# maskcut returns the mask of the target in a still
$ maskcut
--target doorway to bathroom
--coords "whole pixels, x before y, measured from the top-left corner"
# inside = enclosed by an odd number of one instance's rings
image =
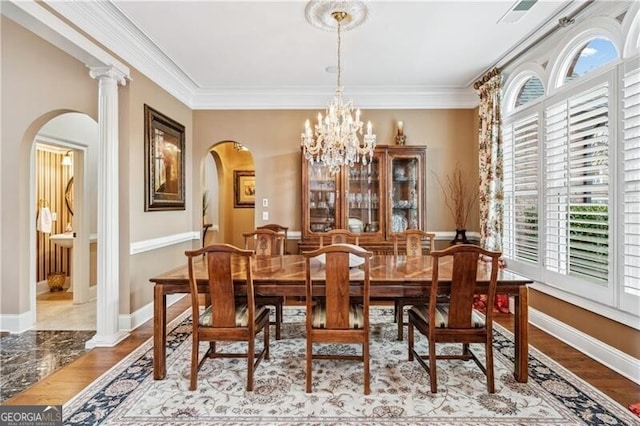
[[[32,164],[33,190],[36,207],[36,220],[34,256],[35,280],[32,289],[34,320],[33,330],[96,330],[97,264],[97,165],[98,125],[90,116],[78,113],[65,113],[47,122],[39,131],[35,139]]]

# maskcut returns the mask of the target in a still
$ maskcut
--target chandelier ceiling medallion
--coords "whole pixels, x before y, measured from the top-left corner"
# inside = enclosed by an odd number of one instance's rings
[[[346,104],[342,99],[343,90],[341,76],[341,29],[351,29],[361,24],[367,18],[367,9],[362,1],[328,1],[317,0],[309,3],[306,10],[307,19],[313,25],[322,29],[337,29],[337,86],[333,100],[327,107],[323,119],[322,112],[318,114],[317,122],[312,130],[309,120],[306,120],[304,131],[301,135],[301,143],[305,158],[310,162],[316,162],[324,164],[333,175],[339,171],[341,166],[346,165],[352,166],[358,162],[365,164],[371,161],[376,143],[376,136],[372,132],[371,122],[367,123],[366,134],[363,134],[363,123],[360,119],[360,110],[355,110],[355,118],[353,112],[353,103],[350,99]]]

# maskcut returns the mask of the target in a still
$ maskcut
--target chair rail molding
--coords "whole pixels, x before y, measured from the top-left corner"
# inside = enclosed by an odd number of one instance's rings
[[[192,240],[200,240],[201,237],[199,231],[191,231],[182,233],[144,240],[131,243],[130,248],[130,255],[134,255],[159,249]]]

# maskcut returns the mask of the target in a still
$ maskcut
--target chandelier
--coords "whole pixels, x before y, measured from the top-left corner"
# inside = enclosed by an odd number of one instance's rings
[[[324,164],[332,174],[337,173],[343,165],[354,166],[358,161],[365,165],[371,160],[376,143],[376,136],[372,132],[371,122],[367,123],[366,134],[363,134],[363,123],[360,119],[360,109],[356,110],[354,118],[353,111],[353,103],[350,99],[346,104],[342,99],[343,90],[341,78],[341,25],[343,20],[350,15],[345,11],[335,11],[330,14],[337,23],[337,88],[333,99],[326,109],[324,119],[321,112],[318,116],[313,132],[309,120],[306,120],[304,131],[301,135],[301,144],[304,156],[311,163],[315,162]],[[363,136],[361,143],[359,136]]]

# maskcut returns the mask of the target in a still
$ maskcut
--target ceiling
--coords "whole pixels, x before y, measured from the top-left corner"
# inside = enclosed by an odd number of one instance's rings
[[[305,16],[306,1],[128,1],[113,0],[104,2],[47,2],[51,7],[193,109],[322,108],[329,101],[336,87],[337,73],[325,70],[337,64],[337,34],[335,30],[324,31],[310,24]],[[368,14],[361,25],[342,34],[342,76],[346,97],[353,97],[357,105],[364,108],[469,108],[478,103],[472,84],[493,66],[503,64],[546,32],[556,27],[559,18],[569,15],[585,2],[539,0],[513,24],[500,20],[522,0],[478,1],[370,1],[365,2]]]

